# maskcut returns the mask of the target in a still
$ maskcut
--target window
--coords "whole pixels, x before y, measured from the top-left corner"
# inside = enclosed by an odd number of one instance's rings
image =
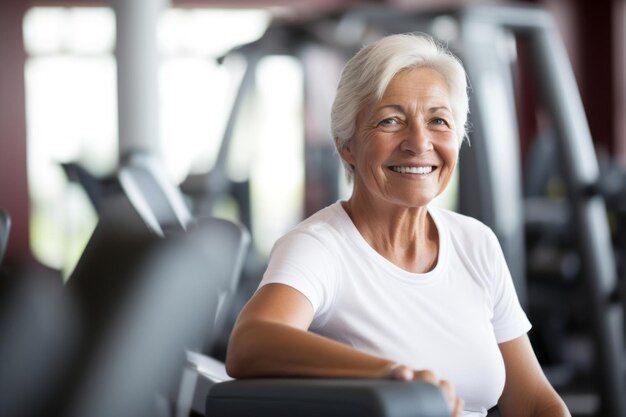
[[[61,164],[65,162],[78,162],[97,177],[114,175],[118,162],[117,77],[115,54],[115,13],[108,7],[33,7],[26,13],[23,23],[25,48],[28,56],[25,67],[29,189],[31,197],[31,245],[34,256],[43,264],[62,271],[66,277],[70,274],[97,222],[97,214],[82,187],[67,180]],[[234,57],[220,64],[217,59],[236,45],[253,41],[262,35],[269,22],[270,14],[264,10],[168,9],[163,14],[157,31],[162,61],[159,71],[160,93],[160,145],[168,171],[174,181],[180,184],[190,173],[208,173],[214,165],[234,96],[246,66],[245,60]],[[256,88],[248,93],[241,119],[236,128],[228,163],[228,175],[235,181],[250,180],[254,243],[265,254],[274,240],[300,218],[302,209],[303,166],[302,145],[302,71],[295,59],[286,57],[267,57],[258,64]],[[237,217],[237,211],[231,204],[218,205],[219,215]]]
[[[77,184],[68,184],[60,163],[72,161],[80,162],[97,176],[112,172],[117,162],[116,69],[113,53],[115,36],[115,21],[113,11],[107,8],[74,8],[34,7],[25,15],[23,28],[25,47],[28,57],[25,68],[29,190],[31,197],[31,215],[30,240],[34,256],[45,265],[68,272],[74,265],[96,223],[96,215],[85,194]]]

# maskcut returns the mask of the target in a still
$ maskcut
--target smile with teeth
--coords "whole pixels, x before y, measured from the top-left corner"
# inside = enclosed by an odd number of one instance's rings
[[[392,166],[391,169],[392,170],[399,173],[406,174],[428,174],[432,172],[434,167],[430,166],[422,166],[418,167],[410,166]]]

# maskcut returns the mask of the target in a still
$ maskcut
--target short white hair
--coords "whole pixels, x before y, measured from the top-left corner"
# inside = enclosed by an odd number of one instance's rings
[[[410,33],[389,35],[362,48],[347,63],[343,69],[331,111],[331,130],[337,151],[340,152],[355,133],[357,115],[362,109],[381,100],[388,85],[396,74],[404,70],[426,67],[437,71],[444,79],[449,89],[452,115],[460,147],[467,134],[467,123],[469,104],[466,73],[459,59],[445,47],[435,41],[431,36],[421,33]],[[353,169],[349,164],[342,160],[349,181],[354,177]]]

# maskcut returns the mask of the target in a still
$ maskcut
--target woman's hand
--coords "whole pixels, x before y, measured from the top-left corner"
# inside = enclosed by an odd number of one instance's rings
[[[454,388],[448,381],[442,380],[436,377],[434,373],[428,370],[417,371],[405,365],[399,364],[393,364],[388,371],[387,378],[397,380],[409,381],[414,380],[419,380],[428,382],[433,384],[439,388],[443,394],[450,408],[452,417],[460,417],[462,413],[464,405],[464,401],[460,398],[456,396]]]

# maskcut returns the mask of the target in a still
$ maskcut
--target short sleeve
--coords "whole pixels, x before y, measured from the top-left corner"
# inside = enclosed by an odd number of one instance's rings
[[[492,291],[493,309],[492,323],[497,342],[500,343],[512,340],[528,332],[531,328],[531,324],[521,306],[516,292],[510,272],[507,265],[500,245],[495,235],[491,232],[491,245],[495,257],[493,281]]]
[[[316,237],[306,232],[298,231],[289,233],[278,240],[272,249],[267,269],[258,288],[271,283],[277,283],[287,285],[302,293],[311,303],[316,316],[327,310],[331,304],[335,293],[335,282],[333,282],[333,258],[328,248]]]

